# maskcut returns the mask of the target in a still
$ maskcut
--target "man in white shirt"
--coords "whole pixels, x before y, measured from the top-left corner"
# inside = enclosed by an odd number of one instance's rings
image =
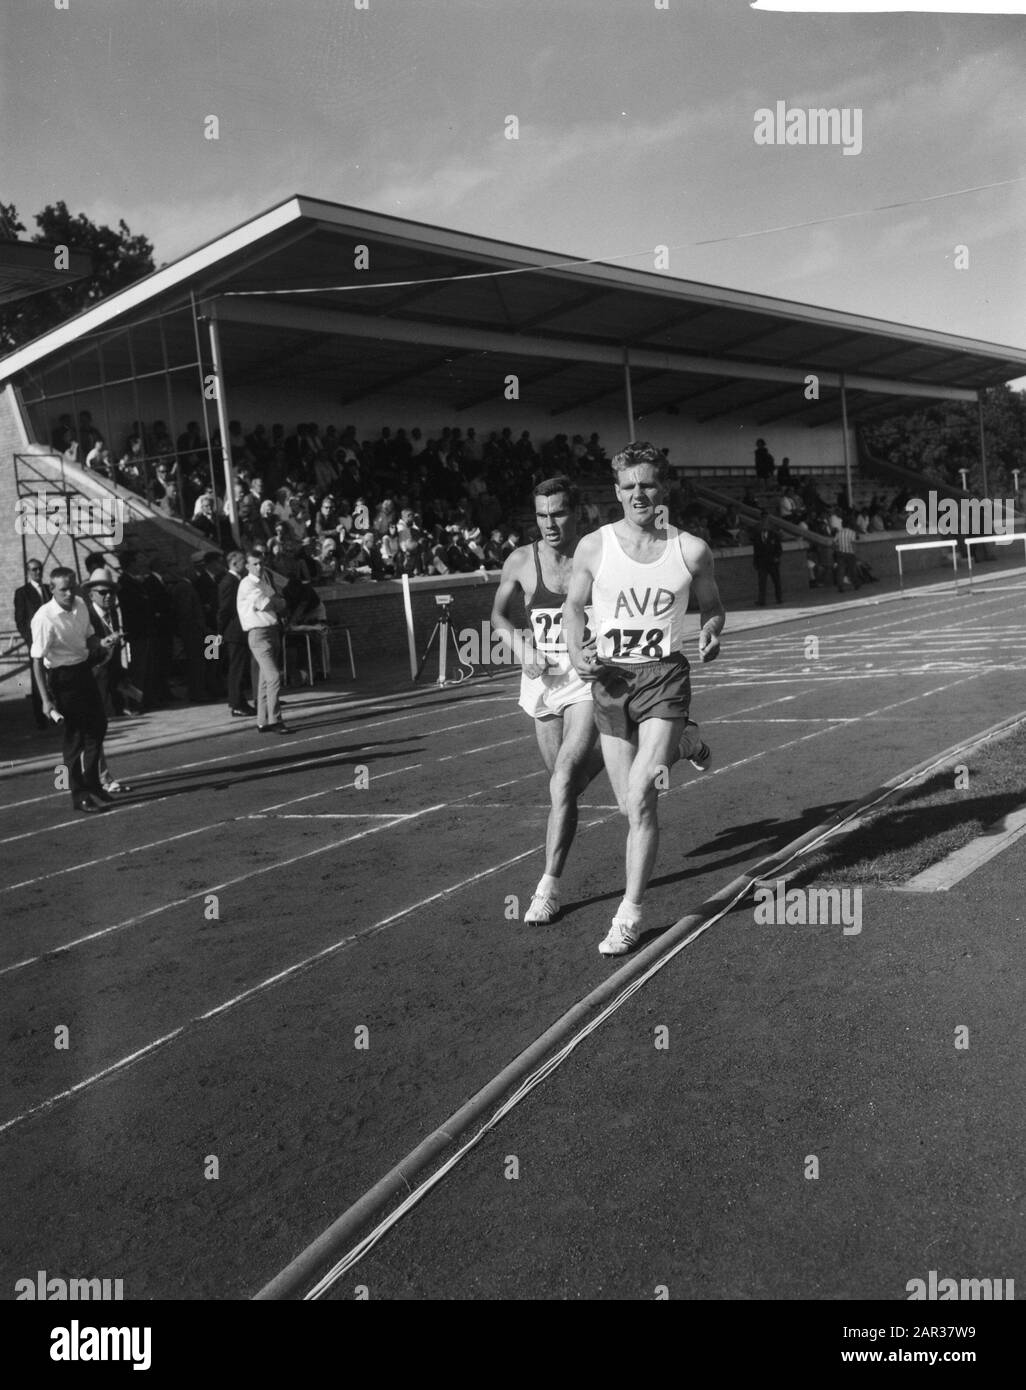
[[[57,567],[51,573],[52,598],[34,614],[31,624],[33,673],[44,714],[49,720],[57,714],[64,727],[63,761],[75,810],[90,813],[105,811],[113,798],[101,787],[99,763],[107,722],[98,688],[91,670],[91,653],[101,648],[112,649],[117,638],[99,639],[94,632],[86,602],[75,594],[75,573],[67,567]]]
[[[249,550],[246,556],[246,574],[239,583],[236,602],[240,626],[246,636],[253,660],[252,686],[256,696],[257,729],[262,732],[276,732],[282,734],[289,732],[280,715],[280,676],[281,630],[278,615],[284,612],[287,606],[285,600],[278,595],[264,568],[264,556],[260,550]]]

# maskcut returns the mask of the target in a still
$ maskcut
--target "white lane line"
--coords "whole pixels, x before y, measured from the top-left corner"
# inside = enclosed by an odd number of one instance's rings
[[[200,1024],[219,1017],[236,1006],[295,976],[356,942],[384,930],[423,907],[512,865],[544,849],[543,842],[519,854],[429,896],[359,931],[346,936],[261,981],[209,1010],[194,1016],[172,1031],[158,1038],[73,1086],[48,1098],[0,1123],[0,1134],[78,1094],[99,1082],[123,1070],[136,1061],[155,1052]]]
[[[464,750],[454,755],[446,755],[435,760],[439,763],[465,757],[477,752],[486,751],[518,742],[529,741],[534,737],[531,733],[494,743]]]
[[[440,803],[421,811],[396,816],[387,824],[374,826],[338,841],[314,848],[292,857],[256,868],[236,877],[189,894],[122,921],[49,949],[41,955],[29,958],[0,968],[0,977],[16,972],[37,963],[43,959],[67,952],[77,947],[147,920],[209,894],[218,892],[270,872],[275,872],[307,859],[388,829],[396,825],[443,809],[447,803]]]
[[[244,820],[261,819],[313,820],[334,819],[407,819],[402,815],[398,816],[394,813],[252,813],[239,818]]]

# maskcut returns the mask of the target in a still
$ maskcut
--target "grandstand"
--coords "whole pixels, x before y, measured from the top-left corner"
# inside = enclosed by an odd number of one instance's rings
[[[601,438],[606,457],[630,437],[648,437],[664,449],[693,514],[712,522],[733,504],[740,519],[739,545],[725,549],[720,567],[725,593],[750,585],[750,557],[744,532],[763,506],[776,512],[780,494],[757,483],[751,463],[757,435],[831,506],[841,492],[857,507],[901,485],[882,481],[855,436],[859,427],[930,400],[977,401],[985,388],[1026,374],[1025,354],[992,344],[505,243],[296,195],[101,302],[0,360],[0,504],[12,509],[31,477],[84,497],[120,497],[131,511],[132,543],[154,558],[181,564],[202,545],[222,546],[241,536],[236,506],[252,476],[262,476],[265,499],[282,485],[300,493],[308,529],[326,492],[348,505],[408,494],[414,510],[426,510],[446,468],[458,478],[438,522],[479,522],[470,484],[478,462],[487,475],[492,526],[525,529],[531,522],[522,505],[533,477],[570,468],[605,520],[610,499],[600,456],[580,458],[576,439]],[[417,429],[435,472],[417,485],[418,449],[396,456],[396,436]],[[23,547],[8,540],[0,559],[8,591],[22,580]],[[330,614],[353,595],[355,583],[340,583],[325,593]],[[785,519],[779,523],[797,550],[810,538]],[[354,562],[346,580],[389,576]],[[535,446],[521,457],[512,446],[526,430]],[[346,442],[356,455],[356,471],[345,474]],[[484,457],[464,447],[473,430]],[[328,475],[315,470],[321,452],[328,454]],[[413,569],[415,587],[436,582]],[[480,568],[474,557],[447,568]],[[214,519],[200,516],[204,492]]]

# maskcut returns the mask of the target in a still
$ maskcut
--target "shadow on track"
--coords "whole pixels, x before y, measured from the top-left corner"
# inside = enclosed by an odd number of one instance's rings
[[[344,765],[352,767],[391,758],[413,755],[423,750],[416,746],[410,747],[407,740],[390,740],[367,744],[345,745],[319,752],[313,767],[308,750],[292,755],[271,756],[237,771],[228,768],[213,772],[208,769],[197,769],[163,775],[151,782],[137,778],[132,780],[133,792],[118,797],[117,805],[141,804],[171,795],[187,795],[207,790],[224,791],[249,782],[287,775],[293,771],[326,770]],[[387,743],[402,744],[400,748],[388,749]]]

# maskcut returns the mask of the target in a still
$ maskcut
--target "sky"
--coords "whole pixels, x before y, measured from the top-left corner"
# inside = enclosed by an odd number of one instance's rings
[[[0,201],[14,203],[30,232],[34,213],[58,198],[100,223],[123,220],[154,243],[157,264],[167,262],[296,192],[553,251],[653,270],[655,246],[670,247],[666,274],[1026,348],[1026,105],[1026,17],[938,14],[806,14],[756,10],[744,0],[365,0],[238,0],[5,0],[0,12]],[[779,101],[785,114],[825,107],[848,113],[848,143],[756,143],[756,132]],[[204,138],[216,115],[218,140]]]

